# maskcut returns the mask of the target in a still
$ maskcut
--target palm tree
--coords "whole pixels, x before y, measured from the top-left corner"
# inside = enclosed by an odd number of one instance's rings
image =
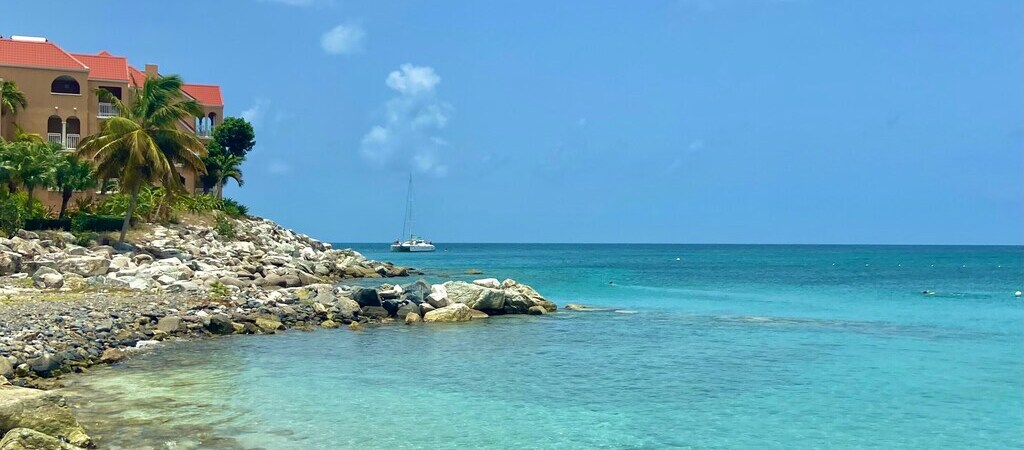
[[[227,181],[234,179],[239,186],[244,185],[243,175],[240,169],[240,165],[244,162],[244,157],[221,151],[211,155],[205,159],[208,171],[206,176],[203,177],[204,187],[211,184],[214,188],[216,197],[219,199],[223,198],[223,188]]]
[[[52,184],[57,161],[62,151],[61,145],[56,144],[19,141],[8,144],[5,159],[4,170],[7,174],[7,180],[13,193],[15,185],[20,184],[25,187],[27,194],[27,207],[31,209],[34,199],[35,188]]]
[[[82,160],[72,154],[67,154],[59,163],[56,167],[54,185],[62,191],[62,200],[59,212],[58,218],[63,219],[65,214],[68,203],[72,196],[74,191],[80,191],[96,187],[97,181],[93,174],[93,170],[91,164],[87,161]]]
[[[132,105],[126,105],[107,91],[99,89],[95,90],[101,101],[114,103],[120,112],[118,116],[107,119],[103,123],[99,132],[84,139],[79,147],[78,156],[95,161],[97,178],[117,178],[121,189],[131,194],[118,244],[123,244],[141,187],[155,183],[163,185],[168,193],[185,191],[174,163],[179,163],[203,175],[206,171],[201,159],[206,153],[203,143],[192,134],[178,130],[175,125],[181,120],[201,115],[198,103],[193,100],[186,100],[181,91],[182,82],[180,76],[148,77],[142,87],[135,90]]]
[[[0,81],[0,140],[2,140],[2,131],[3,115],[4,111],[10,111],[13,115],[17,114],[18,110],[27,107],[27,101],[24,95],[19,89],[14,81]]]

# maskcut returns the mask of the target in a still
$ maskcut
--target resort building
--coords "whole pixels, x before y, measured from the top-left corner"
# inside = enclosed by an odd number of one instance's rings
[[[9,38],[0,36],[0,80],[14,81],[27,100],[27,107],[12,115],[8,110],[0,120],[0,136],[9,141],[15,137],[16,127],[21,127],[25,132],[38,134],[51,142],[60,144],[69,151],[74,151],[83,138],[98,131],[103,120],[119,114],[113,103],[100,102],[94,90],[101,89],[106,90],[127,104],[131,104],[131,87],[142,86],[146,77],[158,75],[158,65],[145,64],[142,71],[130,64],[125,57],[116,56],[104,51],[94,54],[71,53],[44,38],[14,36]],[[205,140],[211,137],[213,128],[219,125],[223,119],[223,103],[220,87],[215,85],[185,84],[182,91],[201,105],[203,116],[197,117],[191,122],[181,121],[181,129],[195,134]],[[179,167],[186,189],[193,191],[201,190],[202,186],[195,173]],[[46,205],[60,204],[60,194],[55,192],[47,192],[39,197]]]

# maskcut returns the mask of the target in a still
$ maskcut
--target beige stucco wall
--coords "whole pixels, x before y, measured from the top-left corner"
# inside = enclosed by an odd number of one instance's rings
[[[78,118],[81,123],[83,136],[88,135],[94,129],[90,127],[89,89],[88,72],[47,69],[0,66],[0,78],[17,83],[18,87],[24,94],[28,103],[26,108],[18,112],[17,117],[6,113],[2,131],[5,139],[14,138],[14,123],[19,124],[27,132],[40,134],[45,137],[47,130],[47,120],[52,115],[57,115],[64,121],[73,116]],[[80,87],[80,94],[54,94],[50,92],[51,84],[54,79],[65,74],[75,79]]]

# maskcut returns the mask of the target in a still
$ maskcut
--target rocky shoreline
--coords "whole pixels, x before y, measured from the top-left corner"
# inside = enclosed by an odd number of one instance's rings
[[[116,363],[163,340],[237,334],[270,334],[292,329],[335,328],[345,326],[354,330],[376,323],[461,322],[502,314],[544,314],[557,308],[529,286],[510,280],[485,279],[431,284],[419,279],[405,284],[383,284],[375,288],[346,286],[343,279],[401,277],[419,273],[412,269],[369,260],[353,250],[333,250],[330,245],[293,232],[264,219],[234,219],[232,237],[220,235],[213,227],[201,224],[156,225],[133,240],[134,246],[119,250],[94,242],[77,242],[73,234],[56,232],[34,233],[22,231],[12,239],[0,239],[0,436],[0,450],[27,448],[60,449],[91,447],[92,442],[71,415],[60,396],[39,390],[60,385],[53,379],[63,374],[86,371],[92,365]],[[67,425],[60,429],[44,426],[52,422]]]

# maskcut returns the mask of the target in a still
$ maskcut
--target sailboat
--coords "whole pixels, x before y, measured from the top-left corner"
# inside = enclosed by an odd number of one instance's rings
[[[431,252],[435,251],[435,246],[429,241],[414,235],[412,231],[413,219],[413,190],[412,177],[410,173],[407,196],[405,219],[401,236],[405,237],[408,230],[408,239],[402,241],[402,238],[396,240],[391,244],[390,248],[392,252]]]

